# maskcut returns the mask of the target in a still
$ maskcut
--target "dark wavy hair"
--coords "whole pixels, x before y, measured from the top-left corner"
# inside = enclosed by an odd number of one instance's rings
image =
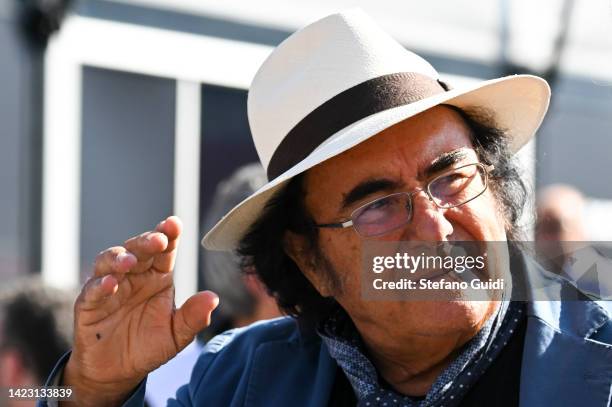
[[[288,231],[304,236],[315,256],[319,253],[318,238],[318,229],[314,226],[314,222],[304,205],[303,174],[295,177],[268,202],[261,216],[251,227],[239,244],[238,252],[243,258],[244,269],[254,271],[266,286],[270,294],[274,296],[280,308],[287,314],[299,318],[303,323],[316,324],[338,305],[334,299],[321,296],[284,250],[284,233]],[[506,221],[506,233],[509,241],[519,241],[522,233],[517,223],[527,200],[527,191],[509,147],[509,139],[505,130],[496,125],[492,114],[481,108],[461,109],[454,106],[445,105],[458,113],[468,126],[474,148],[481,162],[495,165],[490,175],[490,186]],[[330,274],[330,269],[322,266],[320,272]],[[333,283],[335,275],[326,275]]]

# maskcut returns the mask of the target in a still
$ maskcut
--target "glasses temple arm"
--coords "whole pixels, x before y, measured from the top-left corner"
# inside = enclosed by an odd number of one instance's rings
[[[345,228],[350,227],[354,224],[352,220],[348,220],[344,222],[335,223],[321,224],[317,224],[313,225],[316,227],[323,228]]]

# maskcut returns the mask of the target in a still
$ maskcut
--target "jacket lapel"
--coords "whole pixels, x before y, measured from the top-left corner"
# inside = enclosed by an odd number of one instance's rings
[[[336,364],[318,338],[311,338],[304,340],[302,339],[264,343],[258,347],[254,358],[245,402],[245,406],[265,406],[318,407],[327,405],[332,389],[337,369]]]
[[[612,346],[591,339],[591,335],[609,321],[609,315],[593,301],[535,301],[529,304],[527,330],[522,361],[520,407],[545,406],[608,406],[610,402],[612,375]]]

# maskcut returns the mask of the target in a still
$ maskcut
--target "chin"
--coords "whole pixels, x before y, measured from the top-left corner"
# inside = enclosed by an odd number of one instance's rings
[[[413,327],[412,332],[427,336],[435,336],[456,334],[460,332],[473,332],[479,329],[496,308],[498,302],[490,301],[479,301],[458,300],[454,301],[439,301],[407,302],[404,305],[404,312],[409,311],[405,308],[410,308],[411,321],[404,321]],[[399,319],[406,319],[400,316]]]

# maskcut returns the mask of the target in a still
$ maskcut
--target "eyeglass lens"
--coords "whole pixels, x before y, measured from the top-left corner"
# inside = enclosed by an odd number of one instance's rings
[[[358,233],[367,237],[378,236],[389,232],[410,222],[412,215],[412,193],[402,192],[382,197],[357,209],[351,216],[354,226]],[[475,198],[484,192],[486,188],[486,171],[482,165],[474,164],[455,169],[432,180],[427,187],[430,195],[438,207],[449,208],[461,205]]]

